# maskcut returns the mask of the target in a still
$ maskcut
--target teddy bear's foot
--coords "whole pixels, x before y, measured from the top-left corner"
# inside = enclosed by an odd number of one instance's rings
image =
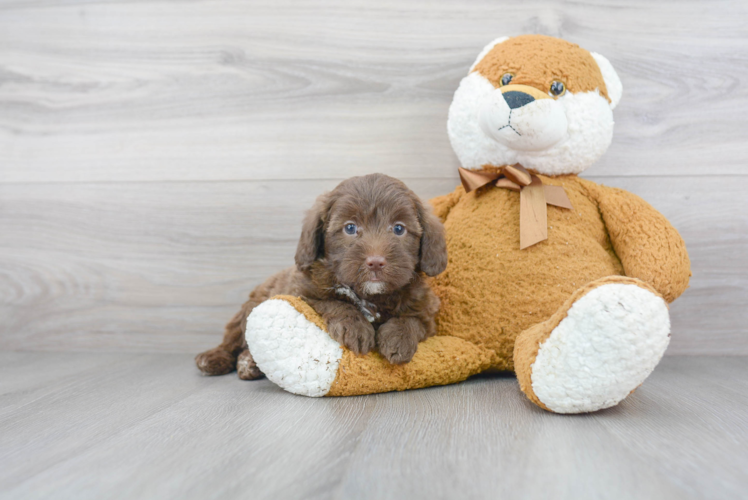
[[[325,323],[308,304],[296,297],[277,296],[255,307],[248,319],[246,333],[247,344],[257,366],[269,380],[292,393],[313,397],[359,395],[418,388],[458,382],[489,367],[488,356],[478,347],[459,338],[444,336],[430,338],[418,344],[416,353],[410,362],[402,365],[393,365],[376,352],[359,356],[341,346],[327,334]]]
[[[255,307],[248,318],[245,336],[249,349],[256,365],[269,380],[287,391],[304,396],[319,397],[327,394],[336,378],[338,370],[343,354],[343,348],[326,333],[324,323],[308,304],[295,297],[278,296],[266,301]]]
[[[640,385],[658,364],[669,342],[670,328],[668,309],[664,300],[648,285],[638,280],[625,277],[609,277],[591,283],[578,291],[550,319],[523,332],[516,341],[514,355],[515,367],[521,388],[533,402],[548,410],[559,413],[579,413],[595,411],[616,405]]]

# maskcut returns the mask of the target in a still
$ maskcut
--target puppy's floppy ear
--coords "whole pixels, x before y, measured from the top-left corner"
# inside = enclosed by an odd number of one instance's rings
[[[414,200],[418,213],[419,221],[423,230],[421,238],[420,249],[420,257],[419,266],[422,271],[429,276],[435,276],[446,270],[448,259],[444,228],[441,222],[432,212],[429,206],[424,204],[418,197],[414,195]]]
[[[324,193],[317,198],[314,205],[306,214],[302,225],[302,229],[295,256],[295,261],[297,268],[301,271],[307,271],[317,259],[324,254],[324,224],[326,220],[332,204],[333,197],[332,193]]]

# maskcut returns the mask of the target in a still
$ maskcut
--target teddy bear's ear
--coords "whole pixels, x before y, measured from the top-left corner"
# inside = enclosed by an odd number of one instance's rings
[[[473,64],[470,68],[469,72],[472,72],[481,60],[497,45],[509,39],[509,37],[501,37],[494,40],[483,48]]]
[[[603,56],[597,53],[591,52],[592,57],[595,59],[602,74],[607,89],[608,95],[611,101],[610,105],[611,109],[615,108],[620,100],[622,93],[622,84],[615,70],[609,60]]]

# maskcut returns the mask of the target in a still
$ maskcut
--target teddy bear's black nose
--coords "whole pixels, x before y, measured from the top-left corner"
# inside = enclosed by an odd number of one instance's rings
[[[523,92],[517,91],[509,91],[502,94],[505,100],[510,109],[514,109],[519,108],[534,101],[536,99],[528,94]]]

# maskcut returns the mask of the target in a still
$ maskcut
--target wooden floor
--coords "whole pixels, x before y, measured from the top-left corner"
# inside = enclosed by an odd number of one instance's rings
[[[310,399],[287,394],[268,381],[242,382],[233,375],[208,379],[197,374],[189,354],[24,353],[3,352],[0,361],[0,499],[59,498],[178,498],[182,499],[385,498],[555,498],[634,498],[638,499],[745,498],[748,487],[748,360],[742,357],[667,357],[643,386],[619,406],[590,415],[564,416],[542,412],[523,398],[512,375],[481,376],[455,386],[351,398]]]

